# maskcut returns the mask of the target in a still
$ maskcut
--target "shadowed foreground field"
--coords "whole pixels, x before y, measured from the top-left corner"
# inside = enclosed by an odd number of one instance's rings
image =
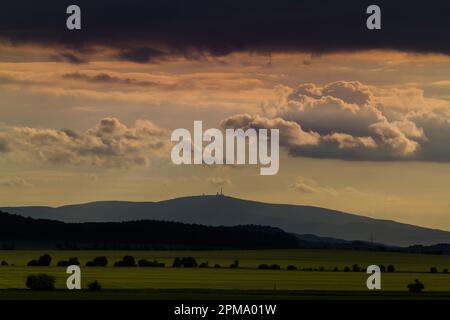
[[[195,299],[216,298],[268,299],[276,297],[281,299],[314,297],[319,298],[394,298],[450,298],[450,274],[439,273],[433,274],[429,273],[430,267],[436,267],[439,271],[450,267],[450,256],[353,251],[321,250],[265,250],[243,251],[115,251],[0,251],[0,260],[6,260],[11,265],[0,267],[0,290],[0,299],[28,298],[97,299]],[[89,283],[97,279],[105,290],[98,292],[90,292],[86,291],[74,293],[63,290],[45,293],[25,290],[25,279],[28,274],[46,273],[56,276],[56,289],[64,289],[67,276],[64,267],[55,267],[57,261],[71,257],[78,257],[81,263],[82,277],[82,285],[85,289]],[[396,273],[382,273],[382,292],[369,292],[366,287],[367,274],[363,272],[343,272],[343,267],[358,264],[363,267],[372,264],[395,265]],[[119,268],[110,266],[116,261],[121,259],[124,255],[131,255],[138,259],[156,260],[167,263],[165,268],[149,268],[137,267]],[[194,256],[199,263],[209,261],[209,267],[219,263],[223,268],[171,268],[174,257]],[[49,253],[53,258],[51,267],[26,267],[27,262],[45,253]],[[425,291],[419,295],[408,294],[406,286],[416,278],[425,284]],[[95,257],[105,254],[109,261],[109,267],[84,267],[85,263]],[[283,270],[257,270],[258,265],[263,263],[268,264],[279,264]],[[240,269],[230,269],[228,266],[235,260],[240,260]],[[298,271],[286,271],[287,264],[299,267]],[[324,267],[325,271],[302,271],[301,268],[314,269]],[[340,271],[332,271],[334,267],[338,267]]]
[[[114,300],[180,300],[184,301],[195,300],[205,301],[206,300],[319,300],[419,300],[450,300],[450,292],[424,292],[420,294],[412,294],[407,292],[385,291],[302,291],[277,290],[216,290],[208,289],[204,290],[200,289],[150,289],[140,290],[136,289],[126,290],[105,290],[98,292],[93,292],[85,290],[76,290],[72,291],[64,290],[57,290],[49,292],[35,292],[28,290],[12,289],[10,290],[0,290],[0,300]]]

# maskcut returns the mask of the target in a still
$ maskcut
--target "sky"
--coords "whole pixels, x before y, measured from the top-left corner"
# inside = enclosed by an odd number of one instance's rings
[[[0,206],[57,205],[103,200],[153,201],[195,194],[214,194],[222,187],[226,195],[268,202],[315,205],[373,217],[450,230],[450,50],[449,46],[450,18],[443,14],[449,5],[438,0],[433,8],[418,1],[379,2],[382,12],[382,30],[367,31],[364,1],[349,1],[345,7],[339,7],[333,2],[301,1],[249,1],[243,4],[239,1],[196,2],[178,1],[131,2],[124,4],[117,1],[79,2],[82,12],[82,31],[68,31],[65,27],[65,1],[41,1],[38,8],[31,1],[1,4],[0,14]],[[273,176],[260,176],[257,166],[174,166],[170,159],[170,133],[177,128],[193,129],[193,120],[202,120],[205,128],[280,128],[280,172]]]

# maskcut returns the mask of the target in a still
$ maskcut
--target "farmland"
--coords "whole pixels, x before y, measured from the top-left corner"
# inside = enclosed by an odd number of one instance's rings
[[[0,299],[16,296],[28,298],[30,293],[21,293],[25,287],[25,279],[28,274],[47,273],[56,276],[56,289],[64,289],[67,275],[65,268],[56,266],[57,261],[74,257],[80,259],[82,274],[82,286],[86,287],[88,283],[98,279],[105,291],[94,293],[98,297],[111,291],[121,295],[125,291],[134,292],[135,298],[154,298],[166,294],[169,299],[173,293],[184,289],[183,298],[194,298],[196,294],[202,297],[202,292],[210,290],[220,290],[233,296],[242,295],[246,291],[259,293],[292,296],[294,292],[307,291],[330,292],[342,292],[342,296],[350,292],[368,292],[366,285],[367,274],[363,272],[343,272],[344,267],[357,264],[363,267],[373,264],[395,265],[395,272],[382,274],[382,292],[389,292],[394,295],[398,292],[407,292],[406,285],[417,278],[425,284],[425,294],[438,294],[442,297],[450,297],[450,274],[441,272],[445,268],[450,268],[450,256],[440,255],[430,255],[384,252],[348,251],[340,250],[257,250],[235,251],[41,251],[13,251],[0,251],[0,260],[8,261],[9,265],[0,267],[0,290]],[[138,259],[156,260],[167,264],[165,268],[125,267],[121,268],[111,266],[126,255],[130,255]],[[171,268],[174,257],[195,257],[198,262],[209,262],[209,268]],[[45,253],[51,254],[52,260],[51,267],[27,267],[27,262]],[[108,267],[84,267],[86,262],[102,254],[110,260]],[[279,264],[282,270],[257,270],[260,264]],[[239,260],[239,268],[230,269],[229,265],[235,260]],[[288,265],[294,265],[299,269],[295,271],[285,270]],[[50,294],[67,295],[65,290],[58,290]],[[429,272],[430,267],[436,267],[439,272],[434,274]],[[213,268],[214,264],[219,264],[222,268]],[[332,271],[337,267],[339,271]],[[31,293],[37,295],[41,293]]]

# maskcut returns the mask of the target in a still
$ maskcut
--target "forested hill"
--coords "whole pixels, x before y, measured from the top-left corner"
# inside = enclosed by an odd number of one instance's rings
[[[2,211],[29,217],[55,220],[67,222],[115,222],[141,220],[173,221],[183,223],[219,226],[254,225],[272,226],[297,235],[310,234],[322,237],[328,237],[352,241],[356,240],[365,241],[374,238],[376,242],[392,246],[431,245],[443,243],[450,243],[450,232],[386,220],[382,220],[323,208],[299,205],[273,204],[240,199],[227,196],[191,196],[156,202],[142,202],[108,201],[69,205],[58,207],[2,207]]]
[[[211,249],[260,249],[297,248],[299,242],[297,238],[279,229],[259,226],[217,227],[162,221],[143,220],[139,221],[88,223],[67,223],[49,220],[28,218],[6,213],[0,211],[0,242],[14,244],[26,243],[36,245],[43,244],[56,247],[70,249],[96,248],[109,249],[166,249],[171,248],[184,249],[198,248]]]

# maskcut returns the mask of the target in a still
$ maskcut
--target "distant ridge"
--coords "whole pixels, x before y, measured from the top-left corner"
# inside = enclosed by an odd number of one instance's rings
[[[42,219],[36,219],[0,212],[0,243],[10,249],[23,248],[80,249],[135,249],[139,250],[158,249],[286,249],[299,248],[302,242],[293,235],[276,228],[259,226],[216,227],[193,224],[187,224],[176,222],[146,220],[121,222],[97,222],[71,223]]]
[[[221,195],[184,197],[156,202],[101,201],[83,204],[68,205],[55,208],[42,206],[34,207],[4,207],[0,210],[29,217],[50,219],[68,222],[115,222],[135,220],[160,220],[216,226],[255,225],[262,225],[280,228],[288,232],[298,234],[311,234],[322,237],[329,237],[351,241],[353,240],[368,241],[373,236],[377,243],[396,246],[429,245],[444,243],[450,243],[450,232],[400,223],[393,221],[375,219],[318,207],[280,204],[272,204],[246,200]]]

